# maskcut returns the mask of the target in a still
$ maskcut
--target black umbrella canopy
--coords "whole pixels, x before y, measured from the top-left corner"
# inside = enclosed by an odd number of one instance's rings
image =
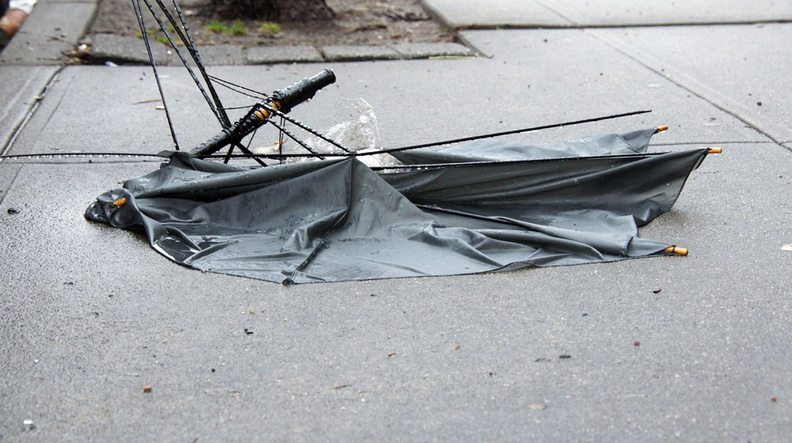
[[[153,248],[174,261],[198,269],[283,283],[304,283],[481,273],[529,267],[590,263],[666,254],[671,244],[639,238],[637,228],[672,208],[687,178],[709,152],[708,148],[661,154],[644,153],[655,128],[622,134],[609,134],[542,147],[490,141],[397,153],[402,162],[414,164],[403,170],[376,172],[352,156],[252,169],[235,167],[199,159],[189,154],[176,153],[164,167],[145,176],[125,182],[124,187],[101,195],[87,210],[86,217],[118,227],[145,231]]]

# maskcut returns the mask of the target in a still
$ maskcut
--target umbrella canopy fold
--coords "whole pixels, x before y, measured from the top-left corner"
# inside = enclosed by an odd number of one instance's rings
[[[657,154],[644,153],[655,128],[623,134],[608,134],[542,148],[522,144],[487,141],[449,147],[401,152],[397,156],[404,163],[421,165],[401,172],[376,172],[353,157],[278,165],[255,169],[232,167],[176,152],[165,166],[147,175],[127,181],[122,188],[104,193],[86,210],[86,218],[121,228],[144,230],[153,248],[177,263],[203,270],[284,283],[304,283],[479,273],[521,268],[603,262],[662,254],[671,244],[640,238],[637,229],[672,208],[687,178],[707,154],[707,149]]]

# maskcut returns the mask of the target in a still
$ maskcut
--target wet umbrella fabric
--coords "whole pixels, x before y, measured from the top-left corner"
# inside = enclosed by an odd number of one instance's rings
[[[557,149],[552,155],[559,158],[503,161],[503,151],[518,157],[520,150],[535,152],[534,147],[487,142],[490,152],[472,162],[462,158],[454,165],[430,166],[406,172],[378,173],[354,158],[305,162],[245,170],[176,153],[164,168],[125,183],[124,188],[104,193],[87,209],[85,217],[121,228],[144,229],[153,248],[174,261],[201,270],[286,283],[302,283],[464,274],[532,267],[602,262],[661,254],[670,244],[639,238],[637,228],[672,208],[689,174],[707,154],[706,149],[652,155],[643,153],[653,130],[645,130],[634,147],[630,134],[593,137],[587,152],[584,143],[572,142],[573,152]],[[466,156],[471,146],[464,147],[431,156]],[[613,142],[610,150],[602,144],[607,138]],[[580,156],[593,151],[596,156]]]

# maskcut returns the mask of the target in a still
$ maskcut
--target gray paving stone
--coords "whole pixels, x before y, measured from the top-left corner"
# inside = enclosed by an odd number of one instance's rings
[[[332,62],[355,61],[378,60],[394,60],[400,58],[400,54],[393,49],[388,47],[376,46],[325,46],[320,49],[326,60]]]
[[[144,40],[133,37],[125,37],[112,34],[96,34],[91,36],[91,56],[93,60],[98,62],[111,61],[121,64],[129,63],[138,64],[149,64],[149,57]],[[156,61],[157,65],[166,65],[176,58],[172,53],[169,54],[169,47],[155,40],[150,40],[151,49]]]
[[[722,0],[718,1],[696,0],[669,4],[666,0],[650,0],[638,2],[626,2],[618,0],[595,0],[583,2],[575,0],[424,0],[426,8],[452,28],[569,27],[662,25],[679,24],[746,23],[761,21],[786,21],[792,19],[792,3],[772,0],[760,0],[749,2],[738,0]]]
[[[455,29],[484,28],[513,27],[557,27],[570,25],[568,20],[540,2],[533,0],[423,0],[424,7],[448,26]]]
[[[153,153],[172,148],[166,120],[151,68],[147,66],[131,66],[109,67],[100,65],[64,69],[47,93],[36,112],[12,146],[10,154],[102,152],[130,152]],[[162,67],[163,86],[174,110],[177,126],[182,121],[194,118],[207,127],[212,121],[212,116],[183,68],[172,68]],[[196,132],[205,139],[211,136],[211,130],[201,131],[199,124]],[[189,91],[185,98],[174,96],[174,91]],[[87,139],[83,134],[92,134]],[[193,96],[194,101],[186,100]]]
[[[792,19],[792,2],[785,1],[763,0],[744,1],[740,0],[693,0],[670,3],[664,0],[645,0],[638,2],[627,2],[619,0],[588,0],[584,2],[573,0],[540,0],[547,6],[566,18],[576,26],[622,26],[645,25],[748,23],[762,21],[786,21]]]
[[[199,50],[202,62],[206,65],[240,65],[244,64],[243,50],[236,46],[224,44],[219,45],[201,46]]]
[[[581,117],[585,114],[608,115],[630,110],[649,109],[652,113],[641,116],[640,120],[653,125],[669,125],[671,130],[655,136],[654,143],[737,142],[760,142],[769,140],[753,128],[708,102],[702,101],[693,92],[679,87],[660,70],[653,71],[641,63],[627,56],[589,31],[584,32],[574,29],[536,30],[468,31],[463,34],[473,45],[493,54],[492,64],[501,68],[492,70],[482,77],[481,71],[468,73],[483,87],[492,92],[492,102],[487,106],[495,108],[507,127],[516,127],[521,123],[512,117],[528,112],[520,107],[509,107],[503,97],[510,95],[522,96],[525,106],[545,115],[532,121],[563,121],[572,114]],[[617,120],[594,125],[598,129],[611,128],[615,130],[624,123]],[[536,135],[540,137],[549,132],[542,131]],[[485,118],[494,111],[479,116]],[[585,126],[571,130],[586,130]]]
[[[456,43],[437,42],[439,43],[410,43],[393,45],[392,48],[397,52],[405,59],[413,59],[448,56],[473,56],[477,53],[466,46]]]
[[[322,55],[315,47],[306,45],[302,46],[290,46],[286,47],[280,46],[260,46],[249,48],[245,51],[245,55],[247,64],[263,64],[286,63],[304,63],[319,62],[323,61]]]
[[[0,66],[0,110],[0,151],[1,153],[15,134],[14,132],[24,120],[33,107],[37,105],[40,95],[56,71],[57,67],[27,66]]]
[[[65,3],[69,4],[78,3],[84,3],[99,4],[97,3],[101,0],[38,0],[36,4],[51,3]]]
[[[73,50],[80,38],[85,34],[88,24],[87,17],[92,17],[96,8],[95,3],[56,3],[42,2],[37,4],[34,11],[17,34],[0,55],[0,64],[33,65],[56,65],[61,64],[65,52]]]
[[[792,78],[788,73],[792,60],[792,26],[785,24],[763,24],[750,26],[739,25],[698,28],[685,27],[639,28],[624,30],[602,30],[590,31],[647,66],[742,119],[756,129],[779,143],[792,141],[792,107],[789,103],[789,93],[792,89]]]

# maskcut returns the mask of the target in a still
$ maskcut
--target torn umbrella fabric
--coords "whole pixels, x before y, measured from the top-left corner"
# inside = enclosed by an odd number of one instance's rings
[[[477,159],[464,158],[473,150],[420,153],[413,157],[400,155],[402,161],[424,164],[404,172],[377,173],[353,157],[279,165],[256,169],[233,167],[177,153],[161,169],[125,183],[123,188],[101,194],[85,213],[87,218],[121,228],[144,230],[153,248],[175,262],[197,269],[282,283],[302,283],[466,274],[534,267],[604,262],[662,254],[671,244],[640,238],[637,229],[672,208],[690,172],[708,155],[706,149],[658,154],[644,153],[652,129],[640,134],[593,137],[590,151],[573,142],[573,151],[542,152],[543,158],[533,158],[534,147],[488,142],[476,148]]]

